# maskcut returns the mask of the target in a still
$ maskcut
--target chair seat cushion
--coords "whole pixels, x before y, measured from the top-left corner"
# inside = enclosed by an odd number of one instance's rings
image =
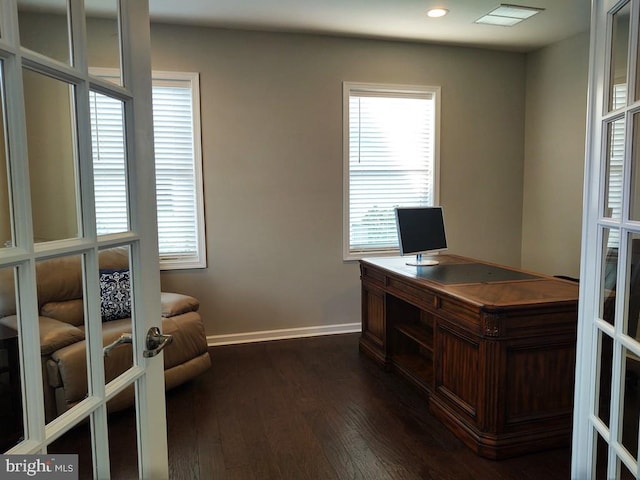
[[[204,327],[199,314],[195,312],[189,312],[178,317],[162,318],[162,333],[173,335],[173,340],[164,350],[164,369],[167,370],[187,362],[208,352]],[[53,352],[46,366],[50,386],[55,388],[64,387],[64,400],[68,405],[81,400],[87,395],[87,382],[85,341],[80,341]],[[104,357],[105,373],[105,378],[107,382],[111,381],[131,367],[133,360],[131,344],[123,344],[112,349],[108,357]],[[117,339],[121,334],[131,332],[131,319],[120,319],[102,324],[102,341],[105,346]],[[184,372],[189,375],[189,370]]]

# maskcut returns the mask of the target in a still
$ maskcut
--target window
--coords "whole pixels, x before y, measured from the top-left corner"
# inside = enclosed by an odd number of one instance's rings
[[[162,269],[195,268],[205,268],[206,262],[199,111],[199,77],[197,73],[153,72],[153,105],[154,137],[160,265]],[[124,231],[128,228],[126,196],[117,192],[125,192],[123,106],[121,101],[93,91],[90,94],[97,232],[100,235]],[[118,75],[101,70],[91,72],[107,79]]]
[[[605,203],[606,207],[604,215],[612,219],[618,220],[622,219],[623,174],[624,168],[625,144],[625,117],[620,117],[608,123],[608,135],[607,156],[608,160],[606,172],[606,199]],[[621,83],[612,85],[612,106],[614,110],[621,108],[626,106],[627,88],[627,83]],[[618,229],[613,228],[608,230],[607,244],[608,248],[618,249],[620,241],[620,233]]]
[[[377,85],[345,82],[343,86],[344,161],[344,256],[346,260],[360,258],[368,254],[399,253],[394,212],[395,206],[432,206],[438,203],[438,157],[439,87],[428,87]]]

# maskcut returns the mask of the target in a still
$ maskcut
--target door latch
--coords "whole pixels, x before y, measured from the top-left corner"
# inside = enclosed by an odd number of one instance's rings
[[[143,353],[143,356],[147,358],[154,357],[168,345],[172,342],[174,336],[162,334],[158,327],[151,327],[147,333],[146,342],[146,349]],[[123,333],[120,337],[110,344],[103,348],[104,357],[108,357],[113,349],[118,346],[124,344],[132,344],[132,337],[131,333]]]
[[[143,353],[144,357],[148,358],[156,356],[161,351],[169,344],[173,341],[173,336],[168,334],[162,334],[158,327],[151,327],[147,333],[146,342],[146,349]]]

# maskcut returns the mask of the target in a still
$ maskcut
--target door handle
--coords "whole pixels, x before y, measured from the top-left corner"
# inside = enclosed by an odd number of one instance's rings
[[[147,333],[146,342],[146,347],[147,349],[143,352],[143,356],[147,358],[154,357],[168,345],[172,342],[174,336],[166,334],[162,334],[158,327],[151,327]]]
[[[103,348],[103,355],[106,357],[110,356],[110,353],[112,349],[119,345],[126,344],[132,344],[132,337],[131,333],[123,333],[120,337],[110,344]]]

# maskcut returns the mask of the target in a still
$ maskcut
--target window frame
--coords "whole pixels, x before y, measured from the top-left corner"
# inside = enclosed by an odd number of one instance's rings
[[[356,261],[363,258],[374,256],[392,256],[401,254],[399,248],[373,248],[365,250],[352,250],[350,240],[350,176],[351,172],[350,165],[350,100],[352,91],[365,91],[373,93],[379,96],[386,94],[390,97],[397,96],[409,97],[413,94],[417,97],[429,94],[433,96],[434,104],[433,147],[433,173],[432,178],[433,206],[438,206],[440,202],[440,114],[441,86],[413,85],[366,83],[344,81],[343,86],[343,211],[343,261]]]
[[[193,141],[194,173],[195,217],[195,229],[196,251],[192,254],[159,254],[159,260],[160,270],[175,270],[207,268],[206,241],[206,230],[204,206],[204,190],[200,103],[199,72],[154,71],[152,73],[152,86],[169,86],[174,83],[190,85],[192,105],[192,123]],[[108,80],[121,78],[119,69],[103,68],[90,68],[90,74],[95,77]]]

